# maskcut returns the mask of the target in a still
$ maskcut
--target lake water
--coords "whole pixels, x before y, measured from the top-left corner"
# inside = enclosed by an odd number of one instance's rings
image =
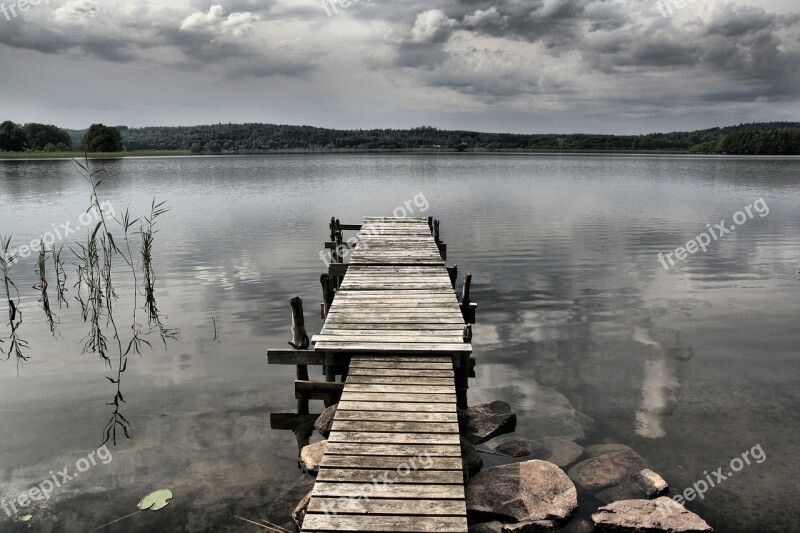
[[[146,214],[154,196],[172,209],[161,220],[155,246],[158,303],[168,325],[181,333],[167,350],[152,336],[153,348],[131,358],[123,383],[124,414],[132,424],[132,438],[109,448],[110,456],[53,491],[52,498],[9,516],[0,509],[0,531],[84,532],[134,512],[140,498],[155,489],[170,488],[176,496],[166,509],[135,515],[102,531],[260,531],[233,516],[286,523],[286,505],[270,504],[303,476],[296,466],[297,440],[291,431],[270,429],[270,413],[292,412],[294,368],[266,366],[265,348],[287,346],[292,296],[304,298],[308,332],[319,332],[320,251],[331,215],[353,224],[366,215],[387,215],[421,193],[430,209],[413,215],[439,217],[450,263],[473,275],[472,299],[480,304],[474,334],[477,379],[471,380],[470,404],[502,399],[518,410],[518,434],[528,437],[567,436],[583,444],[622,443],[634,447],[677,491],[685,489],[759,444],[767,457],[762,463],[753,462],[688,506],[720,531],[797,531],[799,512],[800,438],[800,159],[667,156],[519,155],[322,155],[308,156],[166,158],[113,160],[96,163],[106,171],[100,193],[120,213],[128,205],[137,216]],[[76,301],[61,311],[56,337],[51,336],[37,302],[33,258],[17,263],[11,273],[22,293],[23,336],[29,343],[31,360],[18,370],[12,359],[0,365],[0,498],[11,499],[67,467],[74,473],[78,461],[100,446],[114,391],[97,356],[81,354],[81,339],[88,333]],[[16,247],[68,221],[75,227],[91,192],[70,161],[0,161],[0,234],[11,234]],[[765,207],[730,233],[665,271],[656,254],[673,251],[724,219],[730,227],[734,214],[762,198]],[[116,314],[124,338],[129,334],[132,282],[118,267]],[[75,268],[67,258],[70,294],[74,298]]]

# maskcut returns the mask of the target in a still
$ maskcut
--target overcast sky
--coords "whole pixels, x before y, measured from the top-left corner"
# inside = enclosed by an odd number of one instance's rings
[[[9,15],[0,14],[0,120],[53,123],[64,127],[83,128],[95,122],[117,125],[187,125],[222,122],[267,122],[349,128],[436,126],[442,128],[536,133],[557,132],[635,133],[694,129],[753,121],[800,120],[800,0],[686,0],[681,9],[671,0],[664,0],[671,8],[659,8],[656,0],[366,0],[324,9],[322,0],[41,0],[24,12],[9,10],[18,0],[2,0]]]

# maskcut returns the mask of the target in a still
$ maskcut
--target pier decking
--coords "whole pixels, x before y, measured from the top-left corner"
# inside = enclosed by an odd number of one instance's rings
[[[459,302],[442,256],[444,245],[432,235],[432,221],[419,218],[365,217],[361,231],[350,261],[336,289],[320,334],[313,337],[314,347],[297,360],[313,363],[324,360],[328,382],[335,378],[337,366],[345,379],[328,442],[302,528],[303,532],[467,532],[467,522],[457,410],[459,393],[465,394],[469,363],[471,330],[465,328],[464,307],[471,308],[469,302]],[[291,359],[275,351],[272,362],[285,363]]]

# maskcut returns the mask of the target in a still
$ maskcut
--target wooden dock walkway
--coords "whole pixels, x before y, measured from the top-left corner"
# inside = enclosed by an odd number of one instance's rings
[[[308,379],[303,363],[324,364],[329,383],[340,373],[344,383],[325,452],[302,528],[302,532],[467,532],[467,522],[457,410],[461,392],[465,395],[471,350],[471,329],[465,326],[464,309],[473,309],[466,295],[460,304],[454,292],[454,282],[443,261],[444,246],[431,219],[411,218],[366,217],[349,263],[331,266],[342,273],[334,283],[335,295],[329,304],[321,333],[312,338],[313,348],[296,357],[274,350],[270,362],[282,364],[298,361],[298,378]],[[338,385],[332,382],[315,388],[303,381],[304,387],[325,391]],[[341,233],[336,237],[332,227],[332,239],[341,246]],[[327,282],[323,275],[323,291]]]

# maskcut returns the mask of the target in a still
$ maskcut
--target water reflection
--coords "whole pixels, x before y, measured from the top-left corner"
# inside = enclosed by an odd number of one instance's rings
[[[131,359],[125,395],[136,438],[117,448],[114,461],[59,495],[27,525],[0,516],[0,531],[84,531],[127,513],[141,496],[164,485],[176,494],[175,506],[118,531],[222,531],[239,527],[232,515],[261,517],[264,510],[290,507],[276,499],[300,479],[296,449],[310,429],[270,431],[270,413],[287,413],[295,407],[289,391],[294,369],[265,365],[264,347],[286,345],[290,297],[319,302],[320,247],[333,214],[349,224],[368,214],[389,213],[401,202],[423,191],[441,225],[451,263],[471,266],[474,300],[481,305],[473,339],[480,368],[469,392],[473,404],[502,398],[518,409],[518,432],[534,436],[581,435],[583,444],[618,442],[632,444],[673,486],[690,486],[701,473],[759,442],[775,451],[756,473],[718,489],[695,508],[719,530],[791,530],[800,513],[779,503],[795,491],[798,464],[797,390],[800,383],[797,260],[800,255],[800,159],[562,156],[377,156],[199,158],[108,161],[105,197],[116,206],[130,205],[133,212],[147,212],[153,197],[167,200],[174,210],[165,216],[156,250],[160,308],[182,335],[167,353],[162,346]],[[26,320],[22,330],[34,356],[17,378],[13,365],[0,365],[0,495],[12,494],[99,445],[97,421],[105,418],[105,370],[99,362],[79,355],[84,326],[74,312],[61,312],[60,338],[53,339],[33,293],[21,301]],[[85,187],[69,162],[0,162],[0,231],[28,241],[86,209]],[[656,253],[671,250],[761,196],[772,212],[667,273],[659,264]],[[21,288],[36,284],[35,265],[30,261],[17,270]],[[130,288],[120,286],[118,307],[130,308]],[[320,318],[307,312],[308,332],[319,332]]]

